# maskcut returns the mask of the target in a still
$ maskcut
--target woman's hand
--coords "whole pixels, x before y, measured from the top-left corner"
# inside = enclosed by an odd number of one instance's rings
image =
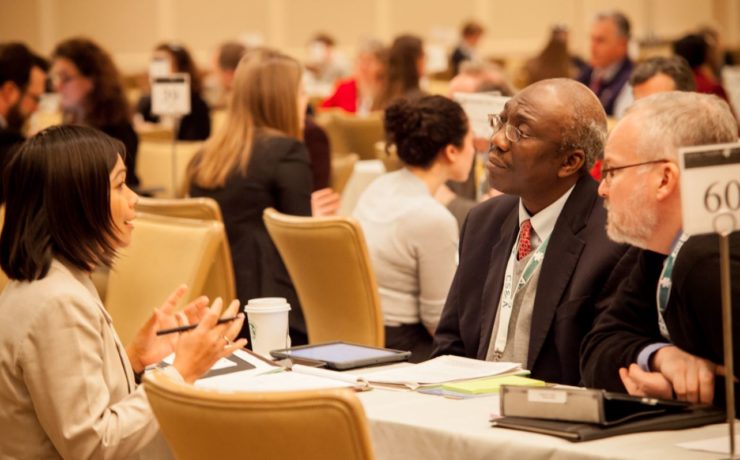
[[[316,217],[327,216],[333,216],[337,214],[341,203],[341,196],[330,188],[324,188],[319,190],[312,192],[311,197],[312,216]]]
[[[201,319],[197,327],[191,331],[181,333],[175,352],[175,359],[173,365],[187,383],[191,383],[208,371],[216,361],[231,354],[235,350],[244,347],[247,343],[246,338],[233,341],[241,329],[244,319],[244,313],[238,313],[240,303],[235,299],[223,313],[225,317],[237,315],[237,319],[223,324],[217,324],[221,311],[222,302],[220,298],[214,302]]]
[[[208,298],[203,296],[196,299],[180,312],[175,311],[178,304],[187,291],[187,285],[181,285],[171,294],[161,307],[157,308],[139,331],[126,349],[130,361],[135,372],[142,372],[146,366],[156,363],[176,350],[179,334],[169,334],[162,336],[157,336],[156,331],[163,329],[176,327],[183,324],[199,322],[208,310]]]

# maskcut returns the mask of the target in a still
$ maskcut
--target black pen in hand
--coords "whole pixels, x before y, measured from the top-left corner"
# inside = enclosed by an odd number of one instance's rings
[[[199,323],[194,324],[176,327],[175,328],[163,329],[156,332],[156,335],[159,336],[174,333],[188,331],[196,328]],[[231,317],[227,317],[218,319],[217,324],[223,324],[241,318],[238,316],[233,316]]]

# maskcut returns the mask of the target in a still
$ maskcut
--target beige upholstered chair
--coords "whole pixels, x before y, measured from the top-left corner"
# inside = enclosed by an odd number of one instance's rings
[[[226,393],[204,390],[173,381],[163,372],[151,372],[144,378],[146,393],[163,435],[169,444],[176,460],[246,458],[253,460],[372,460],[373,454],[367,424],[363,408],[351,389],[342,389],[265,393],[248,392],[240,393]]]
[[[173,166],[173,147],[172,142],[154,141],[141,141],[137,156],[137,173],[141,182],[140,187],[145,190],[153,190],[157,196],[166,197],[174,197],[181,196],[183,189],[186,168],[190,160],[202,147],[202,142],[177,141],[175,145],[175,162]],[[173,167],[175,172],[175,176],[173,179]]]
[[[386,172],[391,172],[402,168],[403,164],[398,156],[395,145],[391,145],[386,153],[386,144],[383,140],[375,144],[375,149],[376,157],[383,162]]]
[[[145,123],[135,126],[137,133],[141,142],[146,142],[169,143],[170,146],[174,136],[174,128],[160,124]]]
[[[313,343],[340,340],[374,346],[384,346],[384,328],[375,275],[372,269],[363,233],[357,222],[352,219],[341,217],[323,217],[319,218],[288,216],[268,207],[263,215],[266,226],[286,266],[297,291],[306,320],[309,342]]]
[[[360,160],[375,159],[375,143],[384,139],[382,112],[374,112],[365,116],[357,116],[338,110],[331,110],[319,114],[316,118],[316,122],[324,128],[329,138],[333,157],[351,153],[357,153]]]
[[[137,212],[141,212],[149,214],[181,218],[205,220],[211,220],[223,222],[222,215],[218,204],[214,199],[202,197],[198,198],[166,199],[140,197],[137,203],[136,208]]]
[[[171,218],[139,213],[135,222],[135,234],[130,245],[119,252],[109,276],[105,301],[106,307],[113,319],[115,327],[124,344],[128,343],[151,313],[153,308],[158,307],[176,287],[185,282],[189,287],[186,300],[201,296],[210,266],[224,237],[224,228],[221,222]]]
[[[340,156],[333,156],[331,159],[331,188],[337,193],[341,194],[350,178],[354,170],[354,167],[360,157],[357,154],[352,153]]]
[[[137,212],[172,217],[223,222],[222,215],[218,203],[210,198],[157,199],[141,197],[137,204]],[[227,237],[224,232],[224,236],[209,270],[202,293],[212,299],[220,297],[227,301],[236,297],[235,280],[232,260]]]

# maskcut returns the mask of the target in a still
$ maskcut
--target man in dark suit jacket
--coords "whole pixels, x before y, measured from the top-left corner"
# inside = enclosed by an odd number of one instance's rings
[[[589,65],[576,79],[590,87],[600,100],[607,114],[619,118],[623,112],[632,100],[632,96],[629,81],[633,68],[633,64],[628,55],[628,45],[630,37],[630,23],[627,17],[618,11],[598,14],[591,28],[591,56]]]
[[[590,386],[668,399],[673,397],[694,402],[711,403],[716,393],[715,376],[723,374],[719,365],[724,362],[719,271],[718,238],[714,235],[699,235],[688,237],[681,231],[683,222],[677,149],[684,146],[736,142],[738,133],[736,121],[727,104],[715,96],[684,92],[665,92],[638,100],[611,133],[605,152],[603,179],[599,191],[608,206],[608,235],[613,241],[627,242],[644,249],[630,277],[620,288],[611,306],[600,315],[593,330],[584,340],[581,366],[585,383]],[[735,376],[740,365],[740,349],[737,338],[740,333],[740,323],[736,319],[740,313],[740,233],[735,233],[730,241],[734,343]],[[730,156],[723,161],[735,161]]]
[[[2,182],[2,173],[12,152],[24,139],[21,133],[22,126],[30,115],[37,109],[40,98],[44,91],[45,73],[47,66],[44,60],[31,52],[25,45],[17,43],[0,44],[0,205],[4,202]]]
[[[597,184],[587,173],[589,164],[602,150],[606,135],[606,117],[598,99],[584,85],[568,79],[543,80],[526,88],[508,102],[499,118],[494,118],[494,132],[488,166],[491,186],[507,194],[490,200],[474,208],[465,223],[460,240],[460,262],[435,337],[435,355],[453,354],[482,359],[522,362],[535,378],[566,384],[579,384],[578,356],[581,339],[591,328],[596,313],[607,306],[615,289],[629,268],[633,259],[625,256],[628,247],[610,242],[605,233],[605,212],[597,192]]]

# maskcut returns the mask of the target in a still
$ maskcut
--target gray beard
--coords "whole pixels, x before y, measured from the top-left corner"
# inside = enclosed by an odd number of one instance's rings
[[[625,205],[625,210],[619,217],[613,210],[609,211],[608,201],[605,205],[608,211],[607,226],[607,235],[613,241],[619,243],[624,243],[639,247],[644,249],[658,224],[658,217],[653,208],[648,210],[637,189],[633,190]]]

